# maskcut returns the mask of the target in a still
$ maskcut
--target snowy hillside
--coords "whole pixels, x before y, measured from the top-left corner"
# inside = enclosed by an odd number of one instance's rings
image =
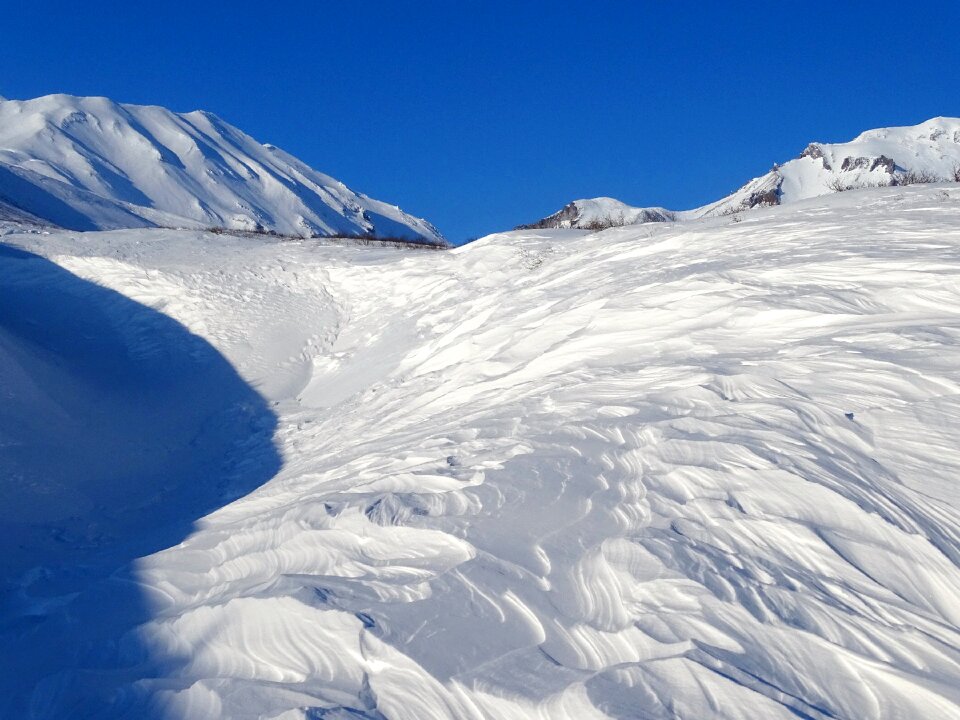
[[[0,222],[18,223],[28,225],[47,225],[50,224],[37,217],[17,207],[0,199]]]
[[[0,611],[0,716],[14,718],[349,718],[778,720],[960,719],[960,186],[914,186],[845,192],[733,217],[617,228],[593,234],[575,229],[498,234],[447,253],[418,253],[295,242],[251,244],[240,238],[161,230],[42,235],[10,232],[2,240],[32,253],[0,250],[0,352],[4,594]]]
[[[518,227],[523,230],[557,228],[601,229],[648,222],[664,222],[676,219],[674,213],[663,208],[639,208],[633,207],[613,198],[601,197],[597,198],[575,200],[559,211],[535,223]]]
[[[834,144],[810,143],[798,158],[776,166],[769,172],[752,180],[731,195],[702,207],[686,211],[671,211],[660,208],[636,208],[610,198],[573,201],[562,210],[535,223],[518,228],[556,228],[571,227],[589,229],[620,226],[626,224],[691,219],[724,215],[753,208],[784,204],[852,189],[941,182],[960,182],[960,118],[932,118],[916,126],[883,128],[864,132],[851,142]]]
[[[433,243],[442,241],[435,227],[396,208],[352,191],[337,180],[316,171],[274,146],[263,145],[208,112],[175,113],[160,107],[117,104],[105,98],[53,95],[26,101],[0,100],[0,201],[67,229],[82,230],[161,226],[165,227],[259,229],[301,236],[348,234],[424,239]]]

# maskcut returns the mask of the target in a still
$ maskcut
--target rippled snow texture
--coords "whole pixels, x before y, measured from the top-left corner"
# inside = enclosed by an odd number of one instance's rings
[[[151,712],[173,718],[684,718],[960,718],[960,187],[944,185],[852,192],[729,219],[584,232],[556,230],[495,235],[448,253],[328,247],[309,242],[267,244],[165,231],[6,237],[173,317],[218,348],[275,406],[283,468],[273,481],[205,518],[185,543],[138,561],[135,573],[154,615],[119,640],[139,649],[123,673],[88,668],[129,718]]]

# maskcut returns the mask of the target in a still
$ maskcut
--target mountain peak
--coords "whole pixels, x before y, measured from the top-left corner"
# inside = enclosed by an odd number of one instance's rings
[[[730,214],[765,206],[777,205],[848,190],[929,182],[960,182],[960,118],[936,117],[913,126],[879,128],[865,131],[849,142],[841,143],[811,142],[795,159],[776,165],[768,172],[751,180],[729,196],[693,210],[673,211],[657,208],[632,207],[612,198],[573,201],[556,213],[534,223],[522,225],[517,229],[578,227],[592,229],[655,221],[683,220]]]
[[[400,238],[443,244],[442,235],[429,223],[359,193],[275,147],[263,145],[214,114],[201,110],[181,114],[159,106],[120,104],[108,98],[53,94],[30,100],[0,102],[0,195],[11,205],[60,226],[78,230],[160,226],[249,230],[301,236],[357,235]]]
[[[641,208],[633,207],[614,198],[606,197],[574,200],[557,212],[535,223],[520,226],[516,229],[573,228],[596,230],[617,226],[631,225],[646,222],[662,222],[675,220],[674,213],[666,209],[657,207]]]

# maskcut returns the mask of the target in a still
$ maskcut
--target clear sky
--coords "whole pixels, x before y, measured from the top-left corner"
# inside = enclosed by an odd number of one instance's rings
[[[0,13],[0,95],[21,99],[57,92],[108,96],[118,101],[162,105],[178,111],[209,109],[263,142],[273,143],[361,191],[431,220],[455,242],[541,218],[575,198],[609,195],[633,204],[686,209],[720,197],[778,162],[796,156],[809,141],[843,141],[871,127],[917,123],[936,115],[960,116],[960,2],[820,1],[740,2],[384,2],[112,2],[90,3],[13,0]]]

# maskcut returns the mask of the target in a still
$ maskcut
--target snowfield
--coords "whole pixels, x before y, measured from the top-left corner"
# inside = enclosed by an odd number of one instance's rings
[[[0,613],[0,713],[10,718],[218,718],[561,719],[960,719],[960,185],[943,184],[852,191],[730,217],[589,231],[555,230],[506,232],[445,252],[338,246],[317,241],[272,241],[157,229],[43,234],[7,226],[0,255],[0,440],[4,461],[5,588]],[[92,372],[98,352],[116,359],[108,372]],[[30,472],[48,462],[54,482]]]

